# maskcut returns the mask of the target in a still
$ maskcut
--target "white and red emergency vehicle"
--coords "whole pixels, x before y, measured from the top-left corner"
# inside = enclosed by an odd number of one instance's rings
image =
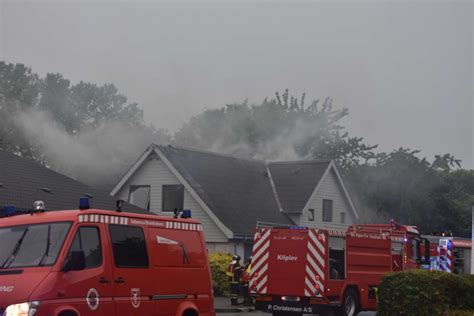
[[[212,285],[205,244],[201,224],[191,218],[174,218],[90,209],[33,213],[32,215],[20,215],[0,219],[0,316],[32,316],[139,315],[214,316]],[[190,211],[182,213],[189,217]]]
[[[425,267],[426,269],[458,274],[471,274],[471,262],[472,242],[470,239],[454,237],[438,236],[423,236],[430,241],[430,265]]]
[[[381,277],[388,272],[419,268],[422,262],[421,247],[422,239],[416,227],[389,224],[385,225],[352,225],[345,231],[322,230],[298,227],[258,228],[255,237],[251,277],[249,291],[256,299],[256,309],[278,315],[291,313],[299,315],[304,314],[328,314],[355,315],[362,310],[375,310],[377,305],[376,294]],[[425,240],[427,247],[429,243]]]

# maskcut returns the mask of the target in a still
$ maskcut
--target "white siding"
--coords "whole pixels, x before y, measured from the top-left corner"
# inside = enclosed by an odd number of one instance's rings
[[[160,215],[167,216],[173,216],[168,212],[161,212],[162,204],[162,185],[166,185],[181,184],[174,174],[171,171],[159,158],[152,154],[135,172],[116,195],[116,196],[128,202],[129,196],[129,189],[130,185],[150,185],[150,210]],[[185,188],[184,193],[184,209],[188,209],[192,210],[192,217],[202,222],[206,242],[227,242],[228,240],[224,234],[198,203],[192,196],[189,191]]]
[[[342,230],[354,223],[355,217],[346,198],[341,186],[334,171],[331,169],[319,187],[314,197],[303,212],[300,218],[299,225],[320,228]],[[323,222],[322,219],[323,199],[333,200],[333,205],[332,222]],[[314,209],[315,217],[314,221],[309,221],[309,209]],[[345,224],[340,223],[341,216],[340,215],[341,211],[345,213]]]

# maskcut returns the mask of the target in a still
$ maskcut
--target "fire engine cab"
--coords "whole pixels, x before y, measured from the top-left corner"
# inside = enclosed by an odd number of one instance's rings
[[[190,218],[190,211],[183,211],[181,218],[174,218],[91,209],[43,212],[0,218],[0,316],[15,316],[144,315],[172,315],[181,316],[214,315],[212,287],[206,249],[201,224]]]
[[[377,303],[376,296],[381,277],[388,272],[419,268],[425,259],[421,255],[421,243],[425,242],[429,250],[429,242],[422,239],[415,226],[401,226],[393,223],[385,225],[352,225],[345,231],[321,230],[304,227],[289,227],[257,228],[253,250],[253,264],[250,276],[249,291],[256,299],[256,309],[278,315],[292,313],[296,315],[307,314],[324,314],[355,315],[362,310],[375,310]]]

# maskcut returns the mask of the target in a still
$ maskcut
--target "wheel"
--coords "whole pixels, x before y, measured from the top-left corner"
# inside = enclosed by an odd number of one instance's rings
[[[239,305],[238,298],[232,298],[230,299],[231,301],[231,305],[236,306],[234,305]]]
[[[353,289],[347,289],[344,295],[343,301],[338,314],[342,316],[355,316],[358,314],[359,310],[359,303],[358,296],[355,290]]]

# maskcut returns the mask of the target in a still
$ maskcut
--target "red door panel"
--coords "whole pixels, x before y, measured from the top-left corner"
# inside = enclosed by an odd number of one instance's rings
[[[68,299],[70,306],[79,311],[81,315],[115,315],[114,303],[112,298],[114,294],[113,277],[110,264],[110,258],[108,252],[104,250],[107,244],[107,239],[105,235],[103,224],[89,224],[78,226],[71,244],[68,253],[72,250],[84,250],[86,259],[86,269],[78,271],[60,272],[58,278],[58,295],[62,296]]]

